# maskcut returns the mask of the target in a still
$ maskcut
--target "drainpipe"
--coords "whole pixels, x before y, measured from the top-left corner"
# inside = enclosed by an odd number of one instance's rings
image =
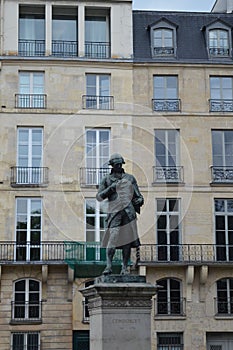
[[[4,0],[1,0],[0,6],[1,8],[0,25],[0,54],[3,55],[3,51],[4,35],[4,14],[3,16],[4,10]]]

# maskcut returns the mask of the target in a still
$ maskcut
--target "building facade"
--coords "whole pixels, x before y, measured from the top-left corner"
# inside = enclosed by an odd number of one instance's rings
[[[95,202],[96,187],[103,176],[109,171],[108,162],[111,153],[118,152],[124,156],[126,170],[135,175],[145,200],[138,222],[141,244],[138,270],[131,272],[146,275],[147,281],[164,286],[153,300],[152,317],[152,350],[231,350],[233,345],[233,274],[232,270],[233,252],[233,133],[232,14],[219,9],[220,1],[216,3],[211,13],[195,13],[144,11],[132,11],[131,0],[87,1],[71,1],[1,0],[0,43],[1,58],[0,131],[0,264],[1,268],[0,329],[0,350],[48,350],[52,349],[89,350],[88,307],[79,290],[91,284],[104,268],[105,253],[100,244],[105,225],[105,203]],[[113,268],[117,274],[120,266],[120,257],[117,253]]]

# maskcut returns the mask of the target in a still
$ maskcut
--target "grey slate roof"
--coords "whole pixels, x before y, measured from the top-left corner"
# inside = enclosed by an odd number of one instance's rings
[[[159,62],[163,61],[170,62],[194,62],[198,63],[206,62],[210,63],[217,62],[227,64],[227,63],[232,64],[233,60],[228,58],[217,58],[211,59],[208,57],[205,34],[204,28],[214,22],[219,20],[223,22],[231,28],[233,28],[233,14],[229,13],[209,13],[177,12],[155,11],[133,11],[133,32],[134,54],[134,62]],[[150,31],[147,27],[157,22],[162,19],[165,19],[177,25],[177,53],[176,58],[152,57],[151,53],[150,38]]]

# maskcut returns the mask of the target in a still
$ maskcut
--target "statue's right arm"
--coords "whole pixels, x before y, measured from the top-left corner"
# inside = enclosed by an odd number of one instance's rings
[[[110,186],[106,183],[106,179],[103,179],[100,184],[99,187],[96,197],[97,200],[100,201],[101,201],[107,198],[113,193],[116,191],[116,182],[112,183]]]

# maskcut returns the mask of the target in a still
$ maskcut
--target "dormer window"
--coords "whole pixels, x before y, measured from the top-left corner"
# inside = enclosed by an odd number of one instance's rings
[[[174,45],[173,34],[173,30],[169,29],[162,28],[160,29],[155,29],[153,33],[154,41],[154,55],[174,55]]]
[[[231,29],[230,25],[220,20],[217,20],[208,25],[203,27],[203,29],[205,32],[207,47],[208,54],[209,58],[215,59],[216,58],[230,58],[231,56],[232,43],[231,36]]]
[[[151,31],[151,45],[152,57],[160,57],[158,56],[167,57],[174,57],[176,54],[176,26],[173,24],[166,20],[161,20],[155,24],[150,27]]]
[[[209,52],[210,56],[221,56],[228,57],[230,53],[229,37],[229,33],[227,30],[219,29],[214,29],[209,31]]]

